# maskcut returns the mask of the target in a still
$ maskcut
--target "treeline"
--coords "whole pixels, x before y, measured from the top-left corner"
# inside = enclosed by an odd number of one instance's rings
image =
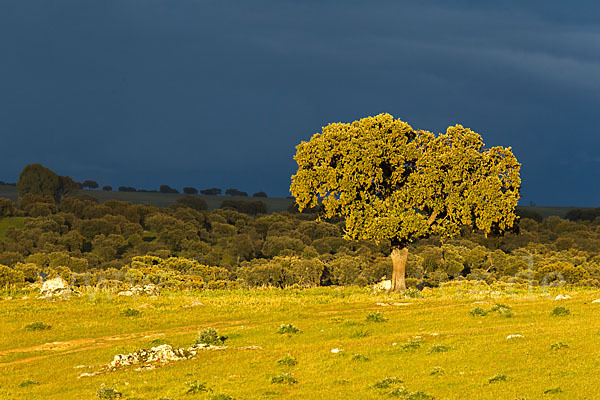
[[[101,204],[89,196],[65,196],[57,203],[53,196],[26,194],[16,203],[0,198],[0,222],[10,226],[0,234],[0,286],[38,281],[49,276],[61,275],[78,284],[98,284],[104,280],[116,285],[146,280],[161,284],[188,287],[224,287],[234,285],[312,286],[321,285],[367,285],[391,276],[390,243],[353,242],[343,238],[344,221],[318,221],[316,213],[287,212],[265,215],[266,210],[241,205],[253,201],[224,202],[221,208],[208,213],[202,199],[197,196],[185,196],[172,206],[165,208],[111,200]],[[442,243],[436,236],[412,244],[407,267],[408,287],[436,286],[442,281],[464,279],[542,284],[561,279],[571,284],[598,286],[600,279],[600,219],[576,222],[550,217],[539,222],[531,218],[521,218],[520,232],[488,237],[465,230],[460,237]]]

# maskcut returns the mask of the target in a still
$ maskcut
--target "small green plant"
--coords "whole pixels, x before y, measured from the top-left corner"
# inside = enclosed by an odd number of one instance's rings
[[[434,400],[434,397],[425,393],[426,392],[417,391],[419,392],[413,392],[409,394],[405,397],[405,400]]]
[[[496,374],[496,375],[489,379],[488,378],[488,383],[493,384],[491,383],[505,382],[507,379],[506,375],[502,374]]]
[[[351,333],[350,337],[353,338],[363,338],[368,336],[369,334],[370,333],[366,330],[364,330],[360,329],[362,330],[358,330]]]
[[[279,334],[296,334],[301,332],[299,328],[290,323],[286,323],[288,324],[281,324],[281,325],[277,332]]]
[[[562,316],[566,316],[570,315],[570,310],[562,306],[560,306],[555,308],[554,308],[552,312],[551,311],[551,316],[557,317]]]
[[[27,325],[26,325],[24,329],[28,331],[40,331],[47,330],[51,329],[51,326],[42,322],[34,322]]]
[[[123,394],[116,389],[112,387],[107,387],[104,383],[98,390],[96,394],[98,398],[103,399],[114,399],[121,398]]]
[[[352,361],[361,362],[366,362],[370,360],[369,358],[361,354],[354,354],[351,359]]]
[[[496,312],[501,316],[506,317],[504,318],[509,318],[513,317],[512,309],[507,305],[503,304],[495,304],[491,309],[492,312]]]
[[[215,394],[210,396],[210,400],[234,400],[234,398],[228,395],[224,394]]]
[[[408,288],[404,293],[405,298],[423,298],[423,296],[421,292],[418,289],[414,288]]]
[[[410,341],[402,345],[402,349],[405,350],[413,350],[417,349],[421,346],[422,342],[422,340],[410,340]]]
[[[127,308],[127,309],[121,312],[121,315],[129,317],[136,317],[141,315],[141,311],[136,309],[131,308]]]
[[[445,370],[441,367],[440,366],[436,366],[431,370],[430,375],[435,376],[443,375],[445,374]]]
[[[286,356],[276,362],[280,365],[287,366],[293,366],[297,365],[298,361],[293,357],[289,354],[286,355]]]
[[[447,346],[443,344],[435,344],[430,348],[429,353],[439,353],[446,352],[450,350],[450,347]]]
[[[377,322],[377,323],[381,322],[385,322],[386,320],[381,312],[377,311],[376,311],[367,315],[366,320],[368,322]]]
[[[559,350],[567,348],[569,348],[569,346],[567,343],[561,342],[554,342],[556,343],[552,343],[550,346],[552,350]]]
[[[209,392],[210,390],[205,383],[200,382],[196,380],[197,381],[194,381],[186,382],[187,390],[186,389],[186,394],[196,394],[205,392]]]
[[[393,386],[394,386],[404,382],[403,381],[396,377],[387,377],[371,385],[371,388],[378,389],[388,389]]]
[[[26,379],[22,381],[21,381],[19,385],[21,388],[30,386],[35,385],[39,385],[39,382],[35,381],[31,379]]]
[[[223,345],[228,338],[227,336],[221,335],[212,327],[209,327],[199,332],[195,340],[196,344],[216,345],[217,346]]]
[[[395,388],[387,394],[390,397],[406,397],[410,393],[402,386]]]
[[[550,388],[544,391],[543,394],[556,394],[561,393],[563,392],[561,388],[559,387],[553,387],[555,388]]]
[[[296,384],[297,380],[295,379],[291,373],[281,373],[272,377],[271,382],[271,384]]]
[[[488,315],[488,311],[480,307],[475,307],[468,313],[472,316],[484,316]]]

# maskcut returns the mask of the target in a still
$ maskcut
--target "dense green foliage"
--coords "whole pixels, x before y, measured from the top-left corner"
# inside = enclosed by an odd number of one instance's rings
[[[251,216],[232,209],[219,209],[211,212],[199,211],[182,203],[166,208],[115,201],[100,204],[89,198],[65,198],[57,205],[50,196],[28,195],[15,204],[7,200],[0,202],[9,215],[0,219],[0,265],[8,267],[2,269],[0,284],[34,282],[45,276],[61,275],[78,284],[98,284],[101,280],[131,282],[149,281],[184,287],[226,287],[246,284],[252,286],[270,285],[274,286],[363,285],[375,283],[392,272],[389,243],[375,244],[369,241],[348,241],[343,238],[344,220],[317,220],[316,214],[282,212],[277,214]],[[533,284],[556,284],[563,281],[580,285],[597,285],[600,278],[600,220],[576,222],[550,217],[539,223],[531,219],[520,220],[520,234],[510,233],[503,236],[485,235],[465,229],[459,237],[441,242],[439,237],[434,236],[412,243],[407,266],[407,286],[412,287],[437,286],[441,281],[462,279],[527,282],[531,280]]]

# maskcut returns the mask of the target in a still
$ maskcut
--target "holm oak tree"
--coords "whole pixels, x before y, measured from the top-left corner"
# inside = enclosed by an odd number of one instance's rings
[[[469,226],[486,234],[493,232],[499,233],[512,229],[518,218],[515,213],[520,187],[519,164],[510,147],[496,147],[486,148],[480,135],[460,125],[449,127],[445,134],[436,135],[427,131],[413,129],[410,125],[386,113],[349,123],[331,123],[307,141],[299,144],[294,158],[298,164],[297,173],[292,176],[291,190],[300,210],[320,205],[322,216],[329,218],[339,215],[345,219],[345,238],[352,240],[388,241],[391,245],[391,256],[393,264],[392,287],[394,291],[405,291],[405,271],[409,244],[414,240],[432,235],[439,235],[442,239],[458,235],[462,226]]]

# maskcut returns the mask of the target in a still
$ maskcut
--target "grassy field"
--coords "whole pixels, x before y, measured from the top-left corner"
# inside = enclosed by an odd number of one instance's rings
[[[570,293],[572,300],[553,301],[554,293],[491,294],[445,289],[426,292],[424,298],[405,298],[398,295],[371,294],[368,289],[348,288],[320,288],[308,290],[207,291],[194,293],[167,293],[157,297],[120,297],[92,291],[67,301],[50,301],[30,298],[6,300],[7,292],[0,301],[0,399],[94,399],[102,386],[120,391],[125,399],[371,399],[389,398],[412,399],[600,399],[600,357],[597,352],[600,341],[600,304],[591,303],[600,293],[582,290]],[[81,373],[98,371],[118,353],[126,353],[164,343],[185,347],[193,344],[198,331],[211,326],[229,337],[224,350],[202,352],[194,359],[175,362],[149,371],[136,371],[131,368],[78,379]],[[278,330],[283,323],[291,323],[302,331],[295,334],[278,334]],[[206,385],[211,391],[187,394],[195,381]],[[490,311],[499,302],[511,308],[510,319],[504,313]],[[46,330],[27,330],[26,325],[40,321],[52,327]],[[568,308],[570,316],[551,316],[557,306]],[[287,354],[296,360],[297,365],[280,365]],[[476,306],[490,313],[484,316],[470,315]],[[298,382],[294,383],[271,383],[291,377]],[[126,316],[126,309],[140,310],[137,316]],[[519,338],[507,339],[507,335],[523,335]],[[250,351],[246,346],[261,346]],[[189,307],[195,301],[202,304]]]

